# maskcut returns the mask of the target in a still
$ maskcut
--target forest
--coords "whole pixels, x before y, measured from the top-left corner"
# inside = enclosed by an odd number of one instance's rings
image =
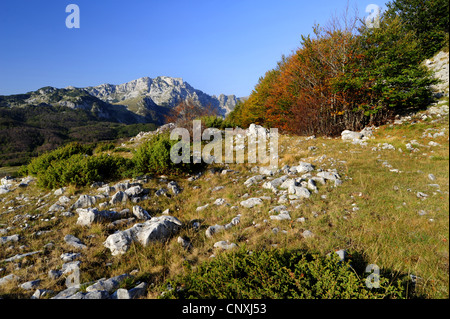
[[[287,133],[303,135],[339,135],[344,129],[359,130],[368,125],[381,125],[395,115],[424,108],[433,98],[430,86],[436,81],[421,63],[442,49],[448,49],[449,4],[443,0],[422,1],[418,0],[395,0],[387,4],[387,9],[381,14],[378,27],[368,27],[356,14],[352,17],[349,9],[341,16],[333,16],[325,26],[315,25],[311,35],[301,35],[301,46],[288,56],[283,56],[274,69],[268,71],[259,80],[246,102],[238,104],[227,120],[245,128],[254,123],[268,127],[276,127]]]

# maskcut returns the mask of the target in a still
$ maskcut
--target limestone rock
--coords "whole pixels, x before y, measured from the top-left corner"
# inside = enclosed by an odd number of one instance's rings
[[[69,234],[64,237],[64,241],[69,245],[75,248],[80,249],[86,249],[87,247],[83,242],[82,244],[81,240],[74,236]]]
[[[84,208],[90,207],[95,205],[97,201],[97,197],[96,196],[82,195],[81,195],[79,199],[72,205],[71,209]]]
[[[151,217],[146,210],[139,206],[134,206],[133,209],[133,215],[138,219],[143,220],[147,220],[151,219]]]
[[[176,234],[181,229],[182,223],[176,218],[172,216],[161,216],[159,217],[155,217],[143,223],[134,225],[134,226],[126,230],[117,232],[109,236],[104,243],[104,246],[109,249],[113,255],[117,255],[125,253],[129,248],[133,241],[137,241],[145,246],[154,241],[164,241]]]
[[[214,248],[219,248],[225,250],[229,250],[234,248],[238,246],[234,243],[230,243],[226,241],[219,241],[214,244]]]
[[[262,205],[262,201],[263,202],[261,198],[250,198],[246,200],[240,202],[240,205],[245,207],[248,208],[252,208],[257,205]]]
[[[94,208],[95,209],[89,208],[85,209],[79,208],[77,212],[79,216],[77,220],[77,225],[86,226],[91,226],[93,222],[98,222],[106,220],[111,220],[119,217],[119,215],[114,211],[99,211],[98,209]]]
[[[127,202],[128,200],[128,195],[123,191],[117,191],[112,197],[110,201],[110,204],[113,205],[123,204]]]

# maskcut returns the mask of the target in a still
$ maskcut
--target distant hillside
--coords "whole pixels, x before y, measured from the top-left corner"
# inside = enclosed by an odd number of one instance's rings
[[[9,165],[17,165],[25,163],[30,156],[35,156],[45,151],[53,149],[69,141],[94,142],[134,136],[141,131],[149,131],[164,123],[164,116],[181,101],[190,99],[199,105],[205,107],[210,106],[216,109],[219,115],[224,116],[229,113],[240,99],[232,95],[211,96],[194,88],[180,78],[160,77],[153,79],[146,77],[119,85],[105,84],[93,87],[81,88],[71,87],[63,88],[45,87],[33,92],[6,96],[0,96],[0,166]]]

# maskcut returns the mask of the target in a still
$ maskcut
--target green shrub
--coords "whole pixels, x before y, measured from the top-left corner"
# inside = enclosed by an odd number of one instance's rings
[[[94,145],[86,145],[79,143],[71,143],[52,151],[43,154],[33,159],[26,167],[27,168],[23,170],[28,174],[36,176],[39,172],[43,172],[48,169],[52,162],[64,160],[69,158],[77,154],[81,154],[92,155]]]
[[[97,181],[113,180],[126,177],[132,167],[131,160],[119,157],[105,155],[95,156],[90,156],[77,154],[67,159],[54,161],[45,171],[41,171],[37,173],[38,181],[38,185],[45,188],[55,188],[68,185],[85,186]]]
[[[88,146],[77,143],[73,143],[42,155],[33,159],[29,165],[21,169],[22,174],[27,174],[37,176],[38,180],[38,186],[51,189],[53,188],[70,185],[81,186],[85,186],[97,181],[113,180],[127,176],[132,169],[132,161],[121,157],[111,156],[104,154],[97,156],[92,156],[92,152],[93,146]]]
[[[337,298],[341,299],[392,298],[405,298],[406,294],[400,280],[391,282],[381,274],[380,279],[380,288],[367,288],[364,281],[368,275],[363,273],[357,274],[348,262],[339,262],[337,255],[323,256],[302,253],[297,251],[277,250],[257,251],[250,254],[242,247],[238,252],[221,254],[215,257],[213,261],[204,262],[194,271],[188,265],[187,274],[166,282],[163,288],[167,289],[161,298],[169,298],[244,299],[263,298],[284,299],[288,298],[303,299],[321,298],[328,299]],[[167,290],[169,284],[173,289]]]
[[[113,143],[99,143],[99,145],[95,148],[94,152],[97,153],[99,153],[107,151],[114,150],[115,148],[115,144]]]
[[[200,119],[204,125],[208,128],[216,128],[220,129],[231,128],[238,126],[238,125],[228,118],[222,119],[224,118],[220,117],[212,115],[213,116],[205,116],[201,118]]]
[[[170,135],[166,133],[167,134],[162,134],[156,135],[147,141],[139,147],[133,157],[133,161],[135,166],[135,170],[137,174],[177,174],[183,172],[191,171],[193,167],[190,160],[188,164],[183,162],[178,164],[173,163],[170,157],[170,150],[172,146],[179,142],[176,140],[170,140]]]

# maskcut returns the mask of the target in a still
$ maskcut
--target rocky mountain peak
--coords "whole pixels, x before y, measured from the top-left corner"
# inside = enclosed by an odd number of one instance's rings
[[[205,107],[210,105],[216,108],[220,115],[224,116],[231,111],[239,100],[236,96],[220,94],[219,97],[209,95],[201,91],[194,88],[188,83],[181,78],[177,78],[165,76],[159,76],[153,79],[146,77],[142,77],[138,79],[118,85],[108,84],[103,84],[93,87],[84,88],[88,93],[108,103],[123,104],[131,108],[143,110],[148,109],[152,110],[156,107],[172,108],[181,101],[190,99],[199,105]]]

